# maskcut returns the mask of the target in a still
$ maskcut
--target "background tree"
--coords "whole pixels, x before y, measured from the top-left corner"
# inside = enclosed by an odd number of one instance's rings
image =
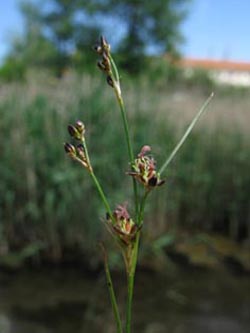
[[[95,1],[91,0],[82,2],[78,0],[44,0],[45,5],[41,11],[41,18],[46,36],[55,46],[58,52],[57,66],[59,70],[71,65],[75,65],[78,69],[83,66],[85,67],[90,65],[89,59],[92,52],[90,47],[99,36],[101,32],[101,27],[97,22],[96,18],[92,14],[97,8],[93,5]]]
[[[99,0],[100,13],[107,15],[117,21],[124,31],[117,44],[117,49],[123,57],[123,63],[129,70],[136,71],[140,70],[144,65],[145,55],[151,51],[158,54],[167,52],[174,56],[178,54],[178,48],[183,39],[180,30],[180,24],[186,16],[188,0],[160,0],[154,1],[132,0],[109,0],[105,1]],[[141,68],[137,66],[141,64]]]
[[[24,1],[20,3],[20,10],[24,20],[24,33],[21,35],[17,35],[13,38],[8,56],[6,58],[3,66],[0,72],[0,76],[8,80],[22,79],[24,76],[28,68],[38,67],[55,68],[56,59],[58,58],[57,50],[55,46],[44,34],[44,27],[39,7],[31,2]]]
[[[49,0],[51,6],[47,14],[44,15],[44,22],[49,30],[53,41],[62,54],[67,54],[67,49],[74,47],[76,52],[82,51],[86,52],[86,48],[102,31],[112,43],[119,54],[122,63],[129,70],[133,72],[138,71],[144,67],[145,55],[151,51],[155,53],[161,53],[168,52],[175,56],[178,52],[178,47],[182,39],[180,31],[180,24],[185,17],[189,0],[159,0],[155,1],[133,0],[77,0],[73,1],[67,0]]]
[[[118,53],[120,62],[129,72],[138,72],[145,67],[146,56],[151,52],[156,54],[168,52],[175,56],[178,52],[178,48],[182,39],[180,31],[180,24],[186,15],[188,0],[160,0],[154,1],[132,0],[42,0],[36,2],[29,0],[24,0],[21,5],[21,10],[25,23],[25,29],[24,36],[13,43],[11,56],[18,58],[29,65],[53,67],[59,74],[70,65],[90,67],[88,60],[91,51],[90,47],[100,34],[104,34],[114,47],[114,51]]]

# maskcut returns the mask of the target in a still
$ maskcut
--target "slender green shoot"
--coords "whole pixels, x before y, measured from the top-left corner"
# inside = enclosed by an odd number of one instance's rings
[[[120,109],[124,128],[125,136],[125,137],[127,144],[129,158],[131,164],[134,160],[134,154],[132,146],[131,137],[129,131],[129,127],[127,118],[126,111],[120,87],[120,78],[118,70],[114,60],[113,59],[110,54],[110,59],[115,76],[115,80],[117,83],[115,87],[114,88],[117,99]],[[138,195],[137,184],[135,180],[133,178],[133,186],[135,205],[136,216],[138,217],[138,209],[139,211],[138,202]]]
[[[108,264],[108,260],[106,251],[103,245],[104,244],[100,244],[103,253],[104,261],[104,265],[107,282],[107,284],[110,296],[112,307],[116,323],[117,329],[117,333],[123,333],[122,324],[118,308],[116,297],[115,293],[111,276]]]
[[[203,113],[204,113],[208,106],[214,96],[214,93],[212,93],[202,106],[194,118],[189,126],[181,139],[175,147],[171,154],[169,156],[166,160],[162,166],[159,171],[159,174],[162,174],[167,167],[174,158],[181,147],[184,143],[187,138],[191,132],[193,128]]]
[[[130,333],[131,331],[131,323],[132,311],[132,307],[134,288],[135,273],[137,264],[140,236],[140,232],[138,232],[137,237],[136,237],[132,253],[131,269],[128,273],[127,280],[128,278],[128,291],[126,319],[126,333]],[[150,192],[146,190],[143,197],[142,198],[139,211],[138,214],[138,226],[140,227],[143,221],[143,218],[146,200]]]
[[[135,242],[133,246],[132,255],[132,259],[130,268],[127,275],[127,285],[128,291],[127,296],[126,317],[126,333],[131,333],[131,329],[132,309],[133,297],[134,291],[134,287],[135,273],[137,264],[138,254],[139,245],[140,237],[140,231],[139,231],[136,236]]]
[[[143,222],[144,211],[145,209],[146,200],[150,192],[149,190],[145,190],[145,192],[142,198],[139,211],[138,224],[140,227]]]
[[[116,65],[110,53],[110,46],[107,42],[104,37],[101,37],[100,44],[95,46],[95,49],[102,58],[98,63],[98,67],[106,74],[107,83],[114,89],[115,95],[120,109],[128,152],[131,168],[134,166],[135,171],[127,173],[133,177],[133,181],[135,212],[135,219],[131,219],[125,205],[118,205],[116,209],[112,212],[106,196],[93,170],[88,153],[88,151],[84,136],[85,131],[84,124],[79,120],[75,126],[69,124],[68,129],[70,135],[77,140],[81,140],[83,147],[65,143],[65,151],[75,160],[81,163],[87,169],[91,176],[108,214],[113,225],[106,224],[108,229],[117,242],[123,255],[127,274],[127,297],[125,331],[127,333],[131,333],[132,308],[134,289],[135,275],[138,258],[138,252],[140,239],[141,229],[143,222],[146,201],[151,190],[156,187],[161,185],[165,182],[160,178],[160,174],[164,171],[182,146],[198,120],[204,112],[212,99],[214,94],[212,94],[205,102],[194,118],[181,139],[163,164],[158,173],[157,172],[154,159],[145,155],[152,150],[150,146],[144,145],[135,160],[126,112],[120,86],[120,76]],[[101,243],[101,248],[103,253],[106,278],[112,306],[117,328],[117,333],[123,333],[123,328],[120,316],[116,297],[108,264],[108,259],[106,251]],[[140,197],[137,188],[137,180],[144,185],[144,193]],[[107,222],[109,223],[109,217]]]
[[[99,194],[107,212],[111,218],[113,223],[114,223],[113,216],[111,209],[105,194],[94,172],[92,166],[89,171]],[[82,142],[86,156],[89,165],[91,165],[90,160],[86,143],[85,139],[83,139]]]
[[[109,57],[110,55],[110,60],[113,70],[114,68],[115,79],[120,86],[120,76],[116,65],[115,62],[112,57],[110,53]]]

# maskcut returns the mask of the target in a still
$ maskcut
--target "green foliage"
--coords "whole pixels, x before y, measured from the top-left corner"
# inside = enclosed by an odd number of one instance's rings
[[[169,234],[165,234],[157,239],[153,244],[153,248],[156,250],[163,249],[161,248],[167,247],[173,245],[176,239],[175,235],[171,233],[167,233]]]
[[[151,78],[154,83],[161,82],[166,85],[167,84],[172,84],[170,85],[176,84],[182,80],[182,73],[180,69],[180,68],[170,61],[163,58],[158,57],[156,58],[152,58],[149,65],[148,70],[149,73]]]
[[[93,166],[113,207],[132,195],[128,190],[131,179],[124,174],[129,168],[126,156],[126,146],[121,136],[120,115],[113,101],[109,87],[103,88],[103,81],[86,75],[84,79],[69,75],[62,82],[47,78],[44,83],[26,83],[19,86],[5,86],[5,94],[0,103],[0,153],[1,161],[0,200],[1,242],[9,244],[11,249],[23,248],[34,242],[42,242],[51,253],[58,254],[65,247],[72,247],[76,245],[87,250],[104,234],[98,217],[105,218],[105,213],[88,177],[79,166],[66,157],[63,150],[63,142],[68,141],[66,130],[67,125],[81,119],[85,122],[89,149]],[[233,237],[246,237],[249,212],[250,170],[249,137],[234,126],[226,126],[216,129],[209,128],[197,130],[193,133],[170,168],[166,177],[166,185],[153,194],[148,209],[149,215],[144,234],[150,241],[167,232],[170,228],[185,227],[219,231],[229,235],[236,223],[236,232]],[[177,125],[178,119],[165,116],[173,114],[171,101],[161,108],[159,91],[151,83],[144,80],[142,84],[130,85],[125,89],[126,103],[131,111],[128,115],[132,126],[136,153],[145,144],[151,144],[159,166],[178,141],[184,131],[179,131]]]
[[[0,80],[6,82],[18,81],[22,81],[24,79],[26,71],[26,66],[21,62],[12,58],[8,58],[10,59],[7,59],[2,67],[0,67]]]
[[[200,87],[201,90],[207,93],[208,93],[214,90],[216,84],[215,83],[208,71],[201,69],[195,69],[197,70],[193,70],[193,71],[185,80],[187,85],[192,88],[193,87]]]
[[[44,246],[45,245],[38,241],[30,244],[29,244],[25,247],[19,251],[9,253],[0,257],[0,265],[3,265],[13,269],[20,268],[24,262],[26,260],[37,255],[44,247]]]
[[[20,7],[25,23],[24,34],[13,41],[9,57],[20,60],[26,67],[46,67],[52,69],[56,74],[61,75],[68,68],[72,66],[77,69],[87,68],[90,64],[89,58],[92,54],[90,46],[97,40],[101,33],[105,34],[111,42],[119,56],[120,64],[131,73],[143,72],[147,64],[146,54],[152,50],[156,53],[162,53],[166,52],[176,55],[181,39],[179,26],[185,16],[188,0],[181,0],[139,1],[123,0],[115,1],[111,0],[105,1],[97,0],[82,1],[50,0],[35,2],[28,0],[23,0]]]
[[[149,51],[155,50],[158,54],[167,53],[175,57],[178,52],[178,47],[183,40],[179,28],[180,24],[186,16],[187,4],[188,0],[169,0],[151,1],[117,0],[119,1],[109,0],[103,5],[103,1],[96,1],[101,4],[100,9],[101,13],[105,12],[118,22],[122,22],[122,25],[126,31],[117,48],[120,53],[125,57],[122,60],[121,65],[131,72],[141,72],[145,67],[145,54]]]
[[[18,35],[13,39],[9,54],[6,59],[3,68],[10,65],[9,63],[13,64],[17,64],[23,68],[23,75],[28,69],[36,67],[41,67],[45,68],[52,70],[57,73],[58,71],[59,54],[53,43],[43,34],[43,28],[40,15],[39,8],[35,4],[23,1],[20,6],[21,12],[24,18],[24,33],[22,37]],[[13,72],[18,71],[18,67],[16,70],[14,65],[13,68]]]

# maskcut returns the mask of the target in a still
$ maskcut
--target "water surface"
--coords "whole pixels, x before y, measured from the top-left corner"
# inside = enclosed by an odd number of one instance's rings
[[[177,333],[247,333],[250,329],[250,277],[233,276],[223,271],[219,272],[188,269],[190,270],[178,271],[171,275],[139,271],[137,275],[133,319],[133,333],[162,333],[166,332]],[[71,269],[67,270],[49,269],[42,271],[28,271],[0,275],[0,333],[81,333],[85,332],[98,333],[111,333],[115,331],[104,277],[102,273],[98,276],[89,276],[82,271]],[[116,286],[120,306],[124,309],[126,292],[124,274],[115,274]]]

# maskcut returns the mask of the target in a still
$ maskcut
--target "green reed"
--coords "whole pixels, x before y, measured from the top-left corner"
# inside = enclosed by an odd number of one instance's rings
[[[61,81],[33,73],[27,83],[1,86],[0,103],[0,172],[0,228],[1,248],[10,251],[20,249],[35,242],[43,242],[48,257],[55,256],[60,261],[60,253],[67,249],[79,249],[83,254],[93,250],[93,246],[100,237],[105,237],[102,226],[94,216],[105,216],[105,211],[96,195],[90,178],[79,168],[70,167],[71,161],[67,160],[60,148],[65,139],[64,125],[75,119],[84,118],[91,136],[88,144],[93,165],[100,180],[108,195],[112,207],[126,197],[131,201],[133,194],[129,189],[130,178],[123,175],[128,170],[126,145],[121,138],[120,112],[115,112],[112,96],[108,87],[103,86],[101,78],[85,75],[81,77],[72,73]],[[249,94],[239,95],[230,91],[230,95],[217,96],[213,105],[213,109],[193,132],[188,141],[166,172],[167,184],[152,193],[151,200],[147,201],[144,228],[144,242],[150,242],[176,226],[204,230],[216,230],[235,239],[242,235],[246,238],[248,227],[250,179],[249,174],[250,163],[248,123]],[[124,83],[125,99],[135,152],[146,143],[150,142],[157,154],[160,167],[163,163],[166,151],[169,155],[185,130],[184,126],[192,117],[190,101],[192,96],[193,103],[198,106],[203,97],[193,89],[191,98],[185,91],[181,90],[186,102],[182,112],[175,110],[171,97],[150,82],[145,79],[140,82],[133,83],[129,80]],[[181,129],[178,123],[186,119]],[[112,132],[109,126],[102,126],[107,123],[112,125]],[[112,142],[120,142],[115,147]],[[122,169],[117,165],[124,165]]]
[[[72,139],[72,143],[64,143],[65,151],[71,158],[82,166],[90,176],[104,206],[106,211],[106,217],[104,224],[120,250],[123,257],[127,276],[127,299],[125,329],[126,333],[131,333],[133,294],[141,231],[143,227],[144,216],[144,212],[146,201],[152,191],[165,183],[165,180],[161,177],[191,132],[196,123],[207,107],[213,96],[212,94],[204,104],[193,119],[184,134],[174,148],[171,154],[167,156],[158,172],[156,162],[151,154],[151,147],[145,143],[141,148],[136,157],[133,148],[128,119],[122,93],[119,73],[114,60],[111,55],[111,48],[104,37],[100,37],[100,43],[95,46],[95,49],[100,58],[98,62],[98,66],[105,75],[108,85],[112,88],[121,112],[121,116],[127,148],[127,152],[129,161],[129,167],[126,176],[132,177],[134,198],[134,207],[133,218],[128,211],[128,201],[126,197],[122,200],[126,203],[119,204],[112,212],[109,201],[92,165],[91,159],[86,139],[86,131],[84,123],[80,120],[76,121],[74,125],[68,125],[68,131]],[[108,266],[108,261],[106,251],[102,244],[104,255],[105,269],[112,307],[117,329],[117,333],[123,333],[123,326],[119,312],[115,293],[110,272]],[[113,160],[108,162],[112,164]]]

